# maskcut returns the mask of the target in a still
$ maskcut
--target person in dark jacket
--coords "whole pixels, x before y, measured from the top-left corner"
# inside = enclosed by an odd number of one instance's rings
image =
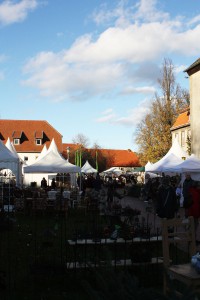
[[[174,218],[178,210],[178,207],[176,193],[174,187],[173,188],[170,184],[170,178],[168,177],[164,177],[162,180],[162,182],[158,189],[157,196],[157,207],[156,211],[158,216],[161,218],[165,218],[170,219]]]
[[[191,195],[190,194],[190,189],[194,184],[194,180],[192,179],[190,174],[188,173],[185,174],[185,179],[183,183],[183,187],[182,192],[184,201],[183,199],[183,206],[185,209],[185,217],[188,217],[188,207],[191,205],[189,204],[190,202]]]
[[[195,232],[197,236],[198,221],[199,223],[200,213],[200,187],[197,181],[193,181],[193,185],[194,186],[190,187],[189,192],[191,196],[192,200],[191,204],[188,208],[188,216],[193,216],[195,225]]]

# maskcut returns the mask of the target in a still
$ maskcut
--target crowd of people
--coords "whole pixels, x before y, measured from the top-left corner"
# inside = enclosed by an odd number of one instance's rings
[[[181,177],[177,176],[171,177],[167,175],[162,177],[150,178],[150,176],[147,172],[145,179],[145,182],[142,194],[144,201],[152,201],[155,212],[160,218],[166,218],[171,219],[178,215],[181,207],[184,209],[184,215],[186,219],[190,216],[193,216],[195,224],[195,230],[197,231],[200,215],[200,182],[193,179],[189,173],[185,173],[184,177],[181,181]]]

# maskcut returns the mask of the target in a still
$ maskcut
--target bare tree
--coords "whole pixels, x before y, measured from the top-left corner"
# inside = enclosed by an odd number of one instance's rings
[[[79,147],[87,148],[89,144],[89,138],[84,135],[85,134],[80,133],[76,135],[72,140],[74,144],[77,144],[81,146]]]

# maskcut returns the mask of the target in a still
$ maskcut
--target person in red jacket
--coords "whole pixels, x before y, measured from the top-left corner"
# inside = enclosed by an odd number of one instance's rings
[[[195,231],[197,231],[198,224],[200,216],[200,185],[199,187],[198,182],[194,181],[193,185],[189,188],[189,194],[190,194],[192,199],[192,203],[190,207],[188,209],[188,216],[193,216],[194,218],[195,227]]]

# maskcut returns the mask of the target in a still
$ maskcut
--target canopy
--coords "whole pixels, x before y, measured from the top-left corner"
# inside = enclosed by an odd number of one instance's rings
[[[172,168],[176,166],[182,162],[182,159],[178,157],[172,153],[170,153],[170,154],[162,158],[162,159],[146,168],[146,172],[166,172],[167,169]]]
[[[133,172],[144,172],[145,171],[145,167],[138,167],[134,168],[135,169],[131,171]]]
[[[88,161],[89,160],[87,160],[81,169],[81,172],[86,174],[93,173],[97,173],[98,171],[91,166]]]
[[[148,172],[166,172],[166,169],[176,166],[181,163],[183,162],[183,158],[187,158],[188,156],[186,152],[182,149],[177,139],[175,139],[172,145],[172,146],[165,156],[155,163],[153,164],[147,163],[145,167],[145,171]]]
[[[17,185],[21,184],[21,170],[20,172],[21,164],[18,155],[10,150],[5,146],[1,140],[0,141],[0,169],[10,169],[16,177],[16,183]]]
[[[187,158],[189,156],[182,148],[179,143],[177,138],[175,138],[173,143],[170,149],[166,155],[163,157],[165,157],[171,154],[171,153],[182,159],[185,158]]]
[[[200,174],[200,159],[198,159],[193,153],[189,158],[183,161],[179,164],[170,168],[165,169],[170,172],[184,173],[187,172],[193,173],[194,172],[199,172]]]
[[[36,160],[36,162],[28,166],[24,166],[24,173],[79,173],[81,172],[81,168],[77,166],[70,163],[61,156],[58,151],[55,143],[53,139],[52,142],[49,148],[46,153]]]
[[[5,145],[14,155],[16,158],[19,158],[18,154],[13,144],[14,143],[11,143],[9,136]]]
[[[122,174],[122,170],[120,168],[116,167],[112,167],[107,170],[103,171],[104,174],[110,174],[121,175]]]

